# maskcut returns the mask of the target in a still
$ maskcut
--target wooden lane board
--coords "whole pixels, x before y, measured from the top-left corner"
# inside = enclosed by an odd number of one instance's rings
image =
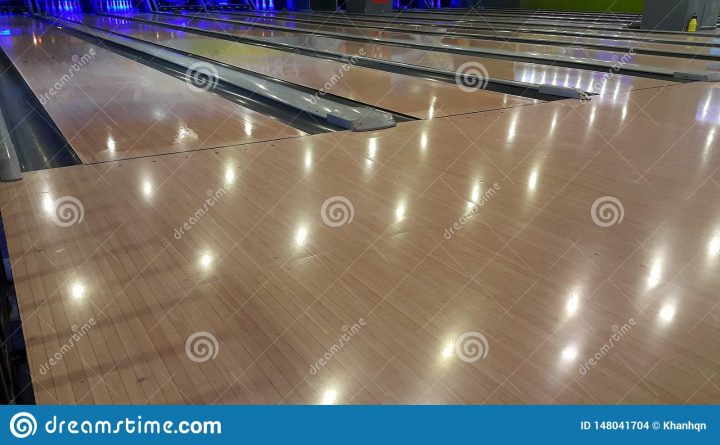
[[[491,78],[533,83],[542,83],[579,88],[597,94],[670,85],[672,81],[636,77],[614,73],[561,67],[556,66],[472,56],[387,45],[365,43],[348,40],[290,32],[249,29],[243,25],[196,19],[179,19],[165,15],[155,15],[151,19],[171,24],[195,27],[238,36],[246,36],[299,45],[309,49],[329,51],[351,55],[362,54],[368,57],[399,62],[449,71],[463,72],[481,66]],[[111,18],[99,18],[109,24],[115,21]],[[634,62],[633,55],[626,60]]]
[[[175,49],[184,51],[254,72],[395,112],[423,119],[538,103],[537,100],[486,91],[476,91],[469,93],[452,84],[366,68],[344,63],[229,41],[174,30],[166,27],[104,17],[88,16],[83,18],[84,23]]]
[[[21,32],[10,37],[0,37],[0,45],[75,151],[84,163],[98,162],[299,136],[304,133],[269,117],[232,103],[213,94],[200,90],[170,76],[74,37],[63,31],[29,18],[2,18],[2,23]]]
[[[714,84],[695,83],[607,96],[587,104],[568,101],[403,124],[393,129],[364,133],[341,132],[245,146],[35,172],[20,182],[0,184],[0,200],[38,403],[321,403],[329,398],[340,403],[716,403],[720,352],[717,305],[720,197],[720,157],[712,148],[720,117],[714,103],[720,93]],[[466,332],[481,332],[490,348],[486,357],[468,364],[452,354],[455,340]],[[592,220],[591,205],[603,196],[613,196],[623,205],[623,220],[602,227]],[[83,221],[53,222],[53,202],[70,195],[83,205]],[[339,195],[352,205],[352,219],[322,220],[322,203]],[[624,335],[602,359],[582,372],[581,367],[621,328]],[[41,369],[91,317],[96,323],[42,373]],[[200,334],[213,345],[208,356],[185,346]],[[334,346],[346,332],[354,333],[339,352]],[[216,201],[207,207],[208,189]]]

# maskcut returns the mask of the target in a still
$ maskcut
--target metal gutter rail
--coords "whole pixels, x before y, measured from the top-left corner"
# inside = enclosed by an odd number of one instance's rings
[[[537,84],[519,81],[489,77],[485,78],[458,72],[400,62],[357,55],[352,55],[354,59],[385,66],[401,68],[419,73],[427,73],[438,74],[444,77],[456,79],[462,78],[470,85],[481,83],[490,83],[518,88],[558,97],[589,100],[590,96],[586,91],[572,87],[556,86],[548,84]],[[163,27],[193,32],[232,41],[248,43],[292,52],[301,51],[310,56],[327,55],[334,58],[349,57],[350,55],[331,51],[304,47],[304,46],[252,37],[232,35],[215,31],[211,31],[191,26],[183,26],[134,17],[131,18],[109,14],[100,14],[108,17],[149,23]]]
[[[317,94],[311,94],[261,78],[252,76],[235,70],[216,62],[191,56],[181,52],[164,48],[158,45],[144,42],[128,37],[95,29],[57,17],[53,17],[57,24],[93,37],[148,54],[158,59],[186,68],[188,72],[202,82],[213,81],[211,82],[224,81],[234,86],[325,120],[329,123],[354,131],[369,131],[395,127],[396,122],[391,114],[368,107],[354,107],[336,103]]]
[[[22,174],[17,154],[5,121],[1,107],[0,110],[0,181],[6,182],[20,180],[22,179]]]
[[[554,56],[535,53],[488,49],[469,48],[450,44],[442,44],[431,49],[435,51],[442,51],[480,56],[484,55],[505,57],[511,60],[524,60],[533,62],[544,61],[542,62],[564,63],[587,69],[599,68],[608,69],[615,69],[616,62],[605,61],[568,56]],[[428,50],[427,45],[390,38],[374,38],[351,36],[341,33],[325,31],[300,31],[296,29],[279,25],[260,24],[234,20],[227,20],[218,18],[196,17],[199,19],[220,22],[225,22],[254,27],[280,30],[294,32],[301,32],[306,34],[335,37],[380,44],[385,44],[423,49]],[[677,72],[673,70],[628,63],[624,63],[620,71],[624,73],[634,73],[678,79],[691,80],[718,81],[720,78],[716,72],[706,71],[697,71]],[[137,17],[127,17],[110,14],[100,14],[120,19],[145,22],[169,27],[178,26]],[[243,36],[242,40],[266,42],[267,41]],[[185,29],[205,31],[191,26],[185,26]],[[489,79],[497,83],[508,82],[501,79]],[[162,12],[157,15],[174,15]]]

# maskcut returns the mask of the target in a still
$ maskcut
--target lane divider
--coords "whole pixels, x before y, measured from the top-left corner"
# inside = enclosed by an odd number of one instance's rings
[[[214,79],[207,79],[208,72],[202,73],[204,78],[198,79],[203,82],[212,81],[222,81],[265,98],[275,101],[322,119],[331,124],[354,131],[368,131],[388,128],[396,126],[395,118],[389,113],[368,107],[352,106],[337,103],[319,95],[306,92],[262,78],[243,73],[221,63],[167,48],[157,44],[145,42],[126,36],[89,27],[83,24],[57,17],[52,17],[55,23],[84,34],[147,54],[157,59],[177,65],[193,72],[199,62],[212,66]],[[41,19],[48,19],[47,16],[37,15]]]

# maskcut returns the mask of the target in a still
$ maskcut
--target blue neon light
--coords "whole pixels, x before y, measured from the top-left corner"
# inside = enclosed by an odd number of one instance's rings
[[[101,9],[108,11],[118,12],[127,11],[131,11],[134,6],[132,2],[128,0],[107,0],[103,3],[101,3]]]

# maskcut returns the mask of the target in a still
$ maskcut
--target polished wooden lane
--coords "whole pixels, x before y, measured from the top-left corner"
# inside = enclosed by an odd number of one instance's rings
[[[190,26],[206,30],[241,36],[250,36],[273,41],[299,45],[309,49],[334,52],[344,54],[348,57],[361,54],[368,57],[451,71],[461,70],[481,64],[491,78],[537,83],[544,83],[582,88],[595,94],[668,85],[674,82],[621,75],[608,75],[602,72],[576,69],[529,63],[461,55],[443,52],[376,44],[368,44],[355,41],[290,32],[249,29],[243,25],[198,19],[179,18],[159,14],[144,17],[175,25]],[[107,26],[117,26],[118,19],[102,17],[89,19],[94,23],[103,23]],[[422,42],[423,36],[415,36]]]
[[[0,184],[0,197],[35,392],[42,403],[720,403],[720,272],[720,174],[718,84],[694,83],[597,97],[585,104],[570,100],[403,124],[381,132],[324,134],[289,140],[29,173],[22,182]],[[71,195],[82,204],[83,217],[53,222],[57,199]],[[53,364],[42,368],[91,317],[95,324]],[[488,356],[455,346],[458,338],[475,337]],[[333,197],[340,213],[321,207]],[[594,214],[595,201],[611,205]]]
[[[300,12],[294,12],[290,13],[276,12],[271,13],[265,12],[260,13],[265,15],[276,14],[294,18],[309,15],[323,17],[329,21],[337,19],[356,20],[369,20],[382,22],[411,21],[417,23],[439,25],[456,23],[469,24],[492,24],[498,26],[506,23],[515,24],[525,24],[537,26],[558,26],[590,28],[624,29],[634,20],[630,19],[611,20],[607,21],[593,17],[586,18],[580,17],[569,19],[565,17],[559,18],[547,17],[524,17],[511,14],[505,15],[487,15],[483,14],[473,15],[468,14],[463,16],[437,14],[429,15],[423,12],[410,12],[404,11],[399,14],[356,14],[346,15],[345,13],[317,11],[312,13]]]
[[[711,39],[706,38],[706,47],[696,44],[692,46],[693,41],[680,41],[669,43],[658,43],[646,38],[639,38],[635,40],[561,35],[554,34],[511,31],[499,29],[457,29],[452,31],[461,35],[457,39],[446,43],[464,46],[467,37],[482,39],[489,37],[498,38],[504,38],[510,41],[514,39],[527,39],[538,40],[534,43],[552,42],[570,46],[595,45],[601,45],[607,47],[617,47],[617,51],[625,51],[631,48],[655,51],[671,52],[690,55],[698,55],[711,56],[717,55],[717,47],[720,43],[720,39],[716,39],[714,45]],[[312,30],[321,30],[360,35],[367,37],[382,37],[403,38],[402,33],[421,31],[425,34],[429,33],[448,38],[453,37],[446,28],[436,28],[409,23],[397,23],[393,22],[388,24],[355,20],[351,21],[333,20],[329,22],[321,17],[308,16],[298,20],[283,20],[270,17],[256,17],[250,14],[246,16],[235,13],[193,13],[193,17],[202,18],[206,17],[227,20],[241,20],[257,24],[288,26],[301,30],[303,25]]]
[[[674,57],[632,53],[628,55],[628,50],[619,49],[615,51],[588,48],[588,47],[548,45],[462,38],[428,36],[409,32],[382,32],[380,37],[368,37],[368,31],[359,29],[345,31],[350,35],[379,39],[384,38],[395,39],[414,44],[420,43],[433,47],[440,47],[444,45],[459,46],[481,51],[510,51],[514,53],[537,55],[547,57],[552,60],[557,57],[572,57],[580,61],[592,62],[597,61],[611,63],[622,60],[624,67],[629,68],[634,65],[644,67],[667,69],[678,71],[687,70],[707,70],[712,61],[705,60],[698,60],[690,58]],[[296,24],[291,27],[301,30],[325,30],[335,32],[340,32],[332,25],[308,25]],[[167,21],[173,23],[185,23],[187,19],[179,18],[164,14],[157,14],[152,16],[152,20]],[[698,54],[704,51],[709,56],[712,49],[696,48],[693,52]],[[206,27],[208,20],[199,20],[201,29]],[[298,31],[299,39],[304,40],[307,35]],[[287,26],[290,22],[284,22]]]
[[[457,29],[452,32],[463,35],[458,37],[470,37],[480,39],[488,38],[525,39],[538,40],[534,43],[548,42],[574,46],[591,45],[601,45],[607,47],[617,47],[618,52],[632,48],[656,51],[665,51],[695,55],[706,55],[711,56],[717,53],[712,50],[720,44],[720,38],[713,45],[711,41],[706,42],[706,46],[687,44],[692,41],[680,41],[669,43],[658,43],[646,38],[639,38],[635,40],[561,35],[489,29]],[[206,17],[227,20],[244,20],[252,23],[297,27],[298,23],[305,26],[316,24],[309,29],[316,30],[324,30],[345,33],[350,33],[362,31],[361,35],[369,37],[394,36],[393,31],[407,32],[420,31],[426,34],[448,37],[453,37],[446,28],[435,28],[409,23],[391,23],[387,24],[355,20],[351,21],[338,21],[334,19],[330,22],[322,18],[309,16],[300,20],[283,20],[270,17],[256,17],[250,14],[246,16],[226,13],[195,13],[191,16],[202,18]],[[384,32],[378,34],[378,28]]]
[[[575,35],[579,34],[596,37],[602,39],[606,38],[611,39],[620,37],[641,40],[648,38],[663,40],[675,40],[679,42],[701,42],[716,46],[720,43],[720,38],[704,33],[691,34],[687,33],[672,33],[622,30],[568,29],[561,26],[556,28],[534,28],[530,25],[489,24],[475,23],[471,24],[457,23],[418,24],[415,20],[408,21],[400,20],[368,20],[359,16],[353,19],[352,23],[348,20],[336,16],[329,20],[316,11],[312,14],[284,14],[272,13],[256,14],[260,18],[271,19],[275,18],[295,20],[300,19],[304,21],[308,20],[350,26],[354,23],[370,23],[381,24],[386,23],[393,26],[421,26],[427,28],[447,29],[468,32],[474,29],[485,31],[489,30],[514,34],[520,32],[540,32],[561,35]],[[234,13],[230,13],[231,17],[239,17]],[[243,13],[244,16],[252,13]]]
[[[536,100],[487,91],[476,91],[472,101],[467,99],[467,93],[459,89],[456,85],[356,66],[351,63],[343,63],[223,40],[175,30],[166,27],[95,16],[86,16],[81,19],[83,23],[175,49],[184,51],[254,72],[392,111],[424,119],[443,116],[496,109],[536,103]]]
[[[601,22],[626,21],[631,21],[638,18],[638,14],[628,13],[620,13],[607,11],[599,12],[565,11],[512,10],[506,9],[493,9],[487,7],[481,10],[442,9],[438,10],[413,10],[412,13],[417,14],[424,14],[430,18],[435,17],[465,17],[472,18],[478,16],[494,17],[492,16],[511,17],[547,18],[573,20],[580,19],[590,19]]]
[[[215,95],[192,88],[184,82],[86,42],[36,20],[22,17],[3,17],[0,23],[19,32],[14,35],[0,38],[1,46],[82,161],[88,163],[184,151],[299,136],[304,133],[266,116],[232,103]]]

